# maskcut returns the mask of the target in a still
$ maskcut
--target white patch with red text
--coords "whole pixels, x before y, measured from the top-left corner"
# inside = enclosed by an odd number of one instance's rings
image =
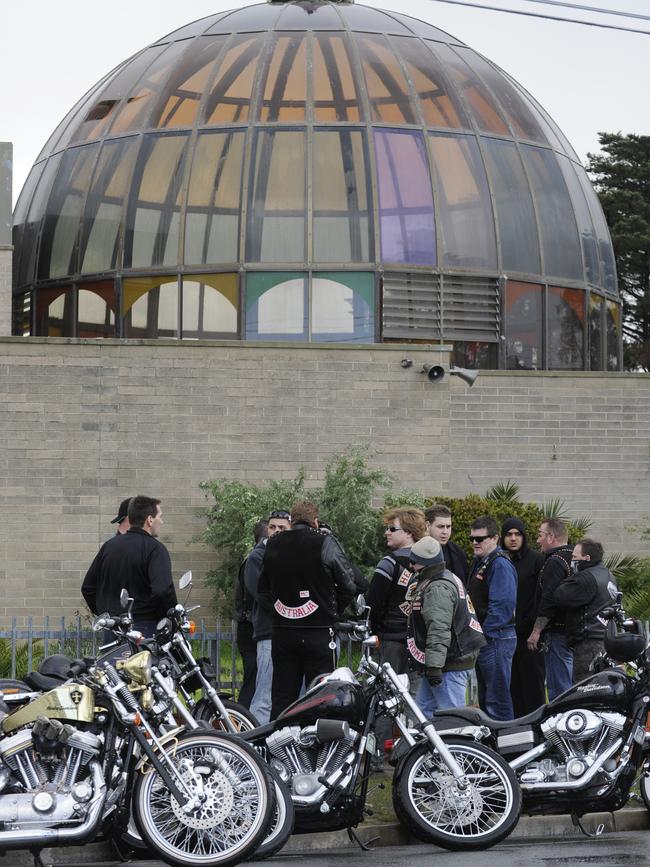
[[[473,618],[470,618],[469,624],[470,628],[474,629],[474,630],[482,633],[483,631],[478,621]]]
[[[412,657],[418,662],[425,665],[425,656],[424,652],[419,649],[414,641],[413,637],[407,637],[407,647]]]
[[[304,618],[312,614],[319,608],[318,604],[311,600],[303,605],[298,607],[293,607],[287,606],[278,599],[275,601],[274,606],[275,611],[281,616],[288,619],[297,619]]]
[[[300,599],[301,598],[309,598],[310,594],[308,590],[303,590],[299,592]]]
[[[407,586],[413,576],[413,572],[412,572],[404,568],[399,577],[397,582],[398,586]]]

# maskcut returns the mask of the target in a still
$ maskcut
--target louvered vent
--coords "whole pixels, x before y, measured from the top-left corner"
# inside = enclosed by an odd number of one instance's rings
[[[384,338],[431,340],[441,339],[440,292],[440,275],[402,272],[384,273],[383,282],[382,319],[383,326],[382,331]]]
[[[498,342],[500,331],[500,302],[499,281],[495,278],[444,275],[442,279],[443,311],[443,336],[445,340],[452,340]]]

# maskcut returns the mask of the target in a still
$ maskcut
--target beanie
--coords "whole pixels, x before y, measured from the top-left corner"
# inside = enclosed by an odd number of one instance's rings
[[[428,567],[437,564],[444,564],[444,558],[440,544],[437,540],[429,536],[425,536],[414,544],[410,550],[409,559],[414,562]]]

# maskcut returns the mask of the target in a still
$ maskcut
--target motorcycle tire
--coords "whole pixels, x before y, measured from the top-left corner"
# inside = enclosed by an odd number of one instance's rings
[[[271,766],[266,767],[273,784],[275,799],[270,826],[264,839],[253,855],[249,856],[249,860],[263,860],[272,856],[281,850],[288,840],[293,832],[295,819],[295,810],[289,789],[277,772]]]
[[[639,790],[642,798],[645,805],[646,809],[650,811],[650,774],[646,773],[643,773],[639,780]]]
[[[485,849],[505,839],[516,826],[521,812],[521,792],[514,772],[501,756],[481,744],[459,738],[450,738],[444,740],[455,759],[471,780],[466,794],[456,788],[453,777],[439,753],[432,748],[428,742],[416,745],[401,759],[395,772],[393,783],[393,805],[399,821],[417,838],[449,850],[478,850]]]
[[[250,731],[261,725],[254,714],[244,706],[230,699],[221,699],[230,720],[238,731]],[[209,723],[215,731],[227,733],[229,732],[220,717],[218,712],[208,699],[202,698],[197,704],[192,714],[197,721]]]
[[[253,749],[236,736],[200,731],[184,733],[175,741],[165,746],[166,753],[191,789],[193,784],[192,774],[200,774],[202,794],[208,797],[199,809],[186,814],[153,766],[149,765],[144,773],[137,773],[132,796],[133,817],[142,840],[162,859],[177,867],[226,867],[248,858],[263,841],[270,824],[274,798],[273,789],[266,765]]]

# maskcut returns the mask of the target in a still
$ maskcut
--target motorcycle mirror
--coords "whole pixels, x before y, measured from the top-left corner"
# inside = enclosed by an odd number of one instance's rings
[[[120,593],[120,604],[123,610],[129,610],[129,613],[134,600],[132,597],[130,597],[126,588],[123,588]]]
[[[355,600],[355,611],[358,616],[363,614],[366,606],[366,602],[364,594],[359,594]]]
[[[188,586],[192,584],[192,571],[190,570],[182,575],[179,581],[179,589],[183,590]]]
[[[101,632],[105,628],[106,620],[111,616],[107,613],[104,613],[95,619],[92,623],[92,628],[93,632]]]

